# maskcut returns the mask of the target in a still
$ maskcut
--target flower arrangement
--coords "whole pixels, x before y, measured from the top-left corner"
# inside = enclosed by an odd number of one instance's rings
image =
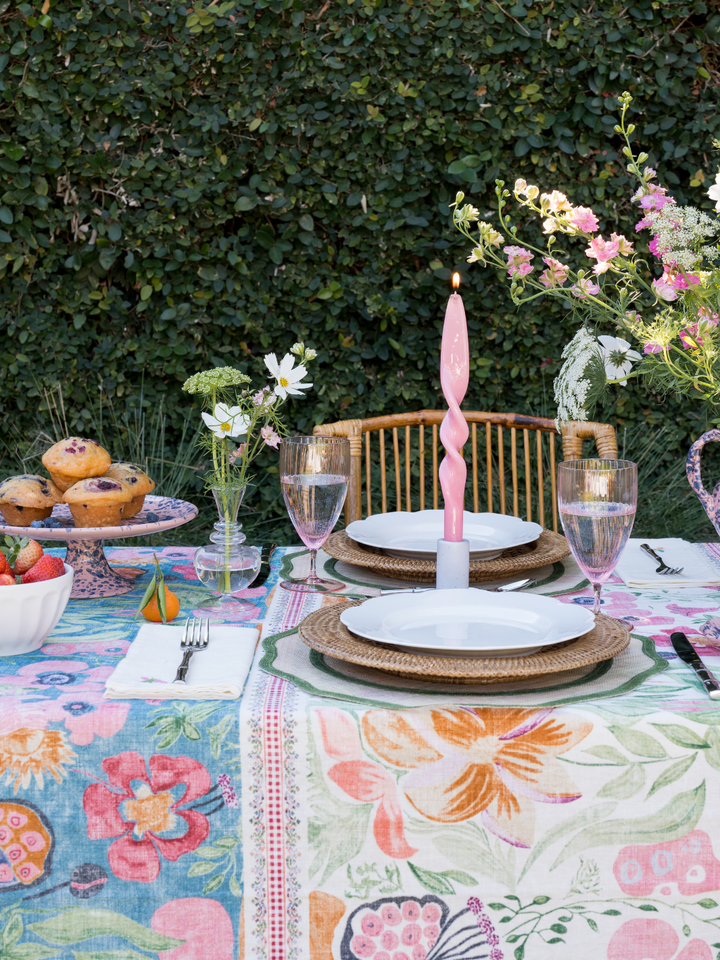
[[[280,417],[280,409],[290,396],[303,396],[313,383],[306,382],[306,365],[316,357],[316,351],[299,342],[295,344],[279,363],[274,352],[265,356],[264,361],[274,381],[257,390],[250,389],[251,377],[231,367],[214,368],[194,374],[182,386],[187,393],[199,395],[207,408],[200,414],[208,430],[200,441],[212,459],[212,469],[206,477],[206,485],[212,489],[234,487],[243,488],[250,479],[249,472],[251,464],[264,446],[278,448],[285,430]]]
[[[648,249],[663,273],[654,277],[651,264],[635,250],[635,241],[613,232],[608,240],[599,233],[599,221],[590,208],[574,206],[562,192],[541,193],[538,187],[518,178],[512,190],[516,201],[543,219],[543,231],[548,237],[545,250],[518,242],[517,231],[505,210],[510,194],[502,180],[496,181],[500,231],[480,219],[478,210],[470,204],[461,205],[465,194],[457,193],[452,217],[455,225],[474,245],[467,262],[489,263],[507,272],[512,300],[519,306],[549,295],[560,299],[577,317],[580,328],[563,353],[564,364],[554,384],[559,422],[588,419],[594,405],[604,396],[608,383],[625,385],[630,377],[645,376],[658,391],[675,391],[705,403],[720,424],[720,282],[720,245],[714,240],[720,232],[720,219],[696,207],[682,206],[656,181],[657,173],[647,165],[648,154],[635,155],[629,139],[636,127],[625,122],[632,98],[627,92],[618,97],[622,116],[614,131],[624,137],[628,171],[639,181],[632,201],[642,209],[636,232],[651,231]],[[561,238],[584,241],[588,264],[576,270]],[[623,336],[593,335],[590,324],[610,325],[636,342],[642,355]],[[708,193],[720,213],[720,172]],[[471,224],[477,223],[478,236],[470,234]],[[536,256],[545,267],[536,273]]]

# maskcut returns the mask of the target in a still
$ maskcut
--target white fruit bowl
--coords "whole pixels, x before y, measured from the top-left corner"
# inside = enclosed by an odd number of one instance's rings
[[[0,586],[0,656],[20,655],[39,649],[61,618],[71,593],[73,578],[73,569],[64,563],[65,572],[63,576],[35,583]]]

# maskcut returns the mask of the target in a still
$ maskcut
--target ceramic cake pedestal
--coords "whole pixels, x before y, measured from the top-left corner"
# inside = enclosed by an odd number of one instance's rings
[[[67,550],[65,561],[74,571],[72,598],[96,598],[122,595],[134,589],[134,579],[123,575],[109,566],[104,553],[104,540],[144,536],[183,525],[196,517],[199,510],[193,504],[178,499],[155,496],[146,496],[142,512],[120,526],[79,528],[75,527],[68,506],[64,504],[56,505],[51,518],[61,521],[63,525],[49,528],[41,527],[22,527],[0,524],[0,535],[26,536],[39,541],[67,541]]]

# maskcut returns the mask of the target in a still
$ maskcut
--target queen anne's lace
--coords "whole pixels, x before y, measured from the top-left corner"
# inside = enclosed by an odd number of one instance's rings
[[[718,252],[715,248],[701,245],[706,238],[714,236],[717,231],[717,223],[705,212],[693,207],[685,207],[669,204],[648,217],[652,222],[652,229],[655,235],[655,245],[663,264],[687,271],[693,270],[702,262],[703,258],[714,259],[718,258]]]
[[[592,381],[586,375],[588,367],[599,357],[599,348],[596,340],[588,331],[583,325],[563,350],[562,359],[566,361],[554,383],[554,393],[557,406],[557,421],[558,427],[564,422],[575,420],[584,421],[588,419],[585,407]]]

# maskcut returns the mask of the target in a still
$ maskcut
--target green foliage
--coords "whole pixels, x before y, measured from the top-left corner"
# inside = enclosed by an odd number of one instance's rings
[[[522,176],[596,210],[603,232],[633,233],[629,178],[618,151],[616,94],[631,89],[638,141],[680,203],[701,203],[714,171],[710,139],[720,134],[717,105],[719,25],[718,3],[699,0],[636,0],[635,4],[523,3],[357,0],[313,5],[297,0],[246,0],[189,6],[138,0],[53,0],[44,15],[38,5],[0,0],[0,379],[0,413],[27,435],[50,417],[44,392],[62,384],[69,429],[82,435],[93,420],[99,392],[117,408],[163,403],[177,437],[193,408],[180,386],[197,369],[231,365],[265,380],[261,356],[303,340],[319,354],[312,397],[289,408],[296,428],[307,433],[314,422],[441,404],[437,371],[441,323],[451,269],[460,268],[471,335],[472,367],[467,407],[552,414],[550,385],[573,325],[556,303],[518,312],[491,268],[465,270],[466,243],[451,227],[448,204],[460,187],[489,220],[495,179]],[[618,387],[602,417],[633,426],[681,420],[666,457],[675,456],[702,427],[673,399],[649,398],[641,386]],[[265,483],[256,496],[271,510],[277,484]]]

